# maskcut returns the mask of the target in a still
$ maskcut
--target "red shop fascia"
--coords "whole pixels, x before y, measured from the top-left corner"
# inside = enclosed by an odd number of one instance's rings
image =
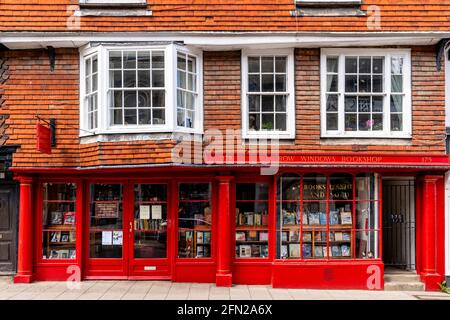
[[[223,286],[235,284],[262,284],[288,288],[383,289],[382,178],[388,176],[413,176],[416,181],[416,270],[428,290],[435,289],[444,276],[444,172],[450,168],[448,156],[416,155],[412,156],[390,155],[371,156],[343,154],[291,154],[280,156],[279,171],[274,175],[261,175],[261,165],[253,164],[226,166],[199,166],[171,165],[119,168],[12,168],[20,185],[19,238],[17,274],[14,279],[17,284],[44,280],[69,281],[101,279],[164,280],[179,282],[205,282]],[[360,216],[365,209],[372,217],[361,225]]]

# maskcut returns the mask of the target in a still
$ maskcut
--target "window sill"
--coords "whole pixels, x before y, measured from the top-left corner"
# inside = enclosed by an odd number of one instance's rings
[[[80,144],[88,144],[102,142],[122,142],[145,141],[151,141],[172,140],[179,141],[184,140],[184,138],[192,139],[195,141],[201,142],[203,139],[202,133],[173,132],[146,133],[115,133],[110,132],[106,133],[98,133],[94,135],[80,136]]]
[[[371,132],[373,133],[361,133],[357,134],[345,133],[323,133],[321,134],[321,138],[340,139],[412,139],[412,135],[408,133],[396,134],[379,134],[375,133]]]
[[[108,17],[113,16],[152,16],[152,11],[150,10],[139,8],[119,8],[115,9],[97,8],[82,8],[74,12],[74,16],[78,17],[89,16],[104,16]]]
[[[287,140],[291,140],[295,139],[295,133],[282,133],[270,131],[262,131],[257,133],[251,132],[243,133],[242,139],[250,141],[253,139],[270,139]]]
[[[321,145],[391,145],[406,146],[412,144],[412,138],[400,138],[396,137],[384,138],[365,138],[343,137],[321,137],[320,141]]]

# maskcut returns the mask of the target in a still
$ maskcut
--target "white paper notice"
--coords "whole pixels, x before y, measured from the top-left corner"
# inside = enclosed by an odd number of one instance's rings
[[[162,206],[160,205],[152,205],[152,219],[156,220],[158,219],[162,219]]]
[[[112,245],[112,231],[103,231],[102,234],[102,245]]]
[[[140,205],[140,213],[139,217],[141,220],[145,220],[150,219],[150,206],[148,205]]]
[[[112,238],[112,244],[115,245],[122,245],[123,241],[123,232],[121,231],[113,231]]]

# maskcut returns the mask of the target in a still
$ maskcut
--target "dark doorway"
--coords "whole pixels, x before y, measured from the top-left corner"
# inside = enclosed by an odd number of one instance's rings
[[[17,228],[17,214],[18,210],[17,187],[15,184],[0,184],[0,274],[14,273],[16,268]]]
[[[416,251],[415,226],[415,182],[414,178],[394,178],[396,179],[385,178],[383,181],[383,187],[382,191],[383,197],[383,260],[386,267],[392,267],[407,270],[415,270]]]

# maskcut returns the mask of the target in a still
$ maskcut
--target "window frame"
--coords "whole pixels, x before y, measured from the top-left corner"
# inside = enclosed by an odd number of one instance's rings
[[[80,79],[84,80],[80,82],[80,126],[79,135],[80,137],[104,134],[157,133],[168,133],[177,132],[184,133],[203,134],[203,76],[202,72],[203,60],[203,55],[202,51],[194,48],[177,45],[173,44],[153,45],[102,45],[94,46],[88,45],[84,47],[80,48]],[[110,110],[107,104],[108,99],[109,81],[109,51],[133,51],[135,50],[159,50],[164,51],[165,117],[165,124],[161,125],[110,125]],[[196,57],[197,61],[196,69],[197,75],[197,84],[198,98],[196,102],[195,114],[199,116],[194,120],[194,128],[178,127],[176,120],[176,110],[177,98],[176,94],[177,76],[176,64],[178,51]],[[86,93],[85,82],[85,59],[95,55],[98,57],[98,107],[97,129],[88,130],[87,107],[84,102],[84,98]]]
[[[246,49],[242,50],[241,59],[241,107],[242,121],[241,125],[242,131],[242,136],[244,139],[261,138],[295,139],[295,75],[294,48],[289,48],[287,49]],[[287,118],[286,123],[286,131],[263,130],[257,131],[253,131],[249,130],[249,125],[248,86],[248,58],[254,56],[287,56],[286,67],[286,92],[287,96],[286,101],[286,114]]]
[[[320,101],[321,138],[401,138],[408,139],[412,138],[412,86],[411,49],[369,48],[321,48],[320,73]],[[345,57],[352,56],[384,57],[383,92],[378,95],[384,96],[383,127],[383,131],[345,131],[344,107],[345,85]],[[404,60],[403,69],[403,83],[404,89],[402,94],[404,98],[403,105],[403,131],[391,131],[390,126],[390,120],[391,74],[391,56],[402,56]],[[333,56],[338,57],[338,92],[335,93],[338,95],[338,130],[327,130],[326,126],[327,116],[326,108],[327,82],[327,56]],[[374,93],[367,93],[369,97]]]
[[[123,7],[132,6],[146,6],[147,4],[146,0],[120,0],[116,1],[112,0],[79,0],[79,5],[82,6],[112,6],[116,7],[125,6]]]

